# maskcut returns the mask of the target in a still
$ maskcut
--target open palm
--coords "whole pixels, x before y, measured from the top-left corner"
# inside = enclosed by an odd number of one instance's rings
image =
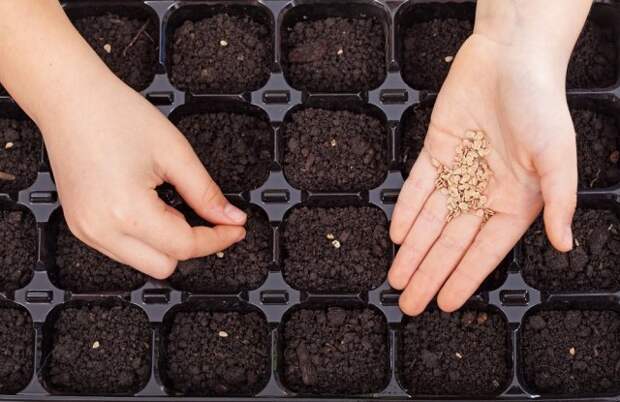
[[[460,307],[502,260],[545,206],[545,222],[549,238],[555,247],[565,252],[573,245],[570,224],[576,201],[577,176],[575,135],[566,100],[564,82],[566,70],[527,49],[501,44],[479,34],[473,34],[463,45],[437,98],[423,148],[403,187],[394,211],[390,233],[393,241],[401,246],[388,276],[391,287],[404,290],[400,299],[401,310],[410,315],[420,314],[439,291],[437,302],[443,310],[452,311]],[[487,190],[488,206],[497,213],[483,225],[481,217],[472,214],[459,216],[447,223],[447,196],[434,189],[436,170],[431,163],[432,157],[448,166],[452,164],[456,148],[468,130],[480,130],[486,133],[492,152],[486,157],[493,174]]]

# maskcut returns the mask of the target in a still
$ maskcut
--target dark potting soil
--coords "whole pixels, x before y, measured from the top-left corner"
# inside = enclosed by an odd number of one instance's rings
[[[255,189],[265,182],[268,176],[272,158],[273,133],[268,121],[258,117],[249,115],[223,112],[194,114],[182,118],[177,125],[178,129],[185,135],[209,173],[220,186],[224,192],[239,192]]]
[[[9,96],[9,95],[5,88],[1,85],[0,86],[0,96]]]
[[[387,384],[389,377],[389,369],[387,327],[384,317],[373,309],[331,307],[327,308],[308,308],[294,311],[284,323],[282,335],[283,356],[282,379],[286,387],[295,392],[323,394],[363,394],[381,391]]]
[[[35,220],[31,213],[22,211],[5,211],[0,211],[0,291],[10,291],[18,289],[26,285],[32,277],[37,258],[37,229]]]
[[[611,24],[604,26],[588,20],[577,41],[568,66],[567,77],[567,88],[602,88],[611,86],[615,84],[617,77],[618,71],[616,43],[616,38],[613,25]]]
[[[521,351],[523,359],[525,380],[535,392],[559,394],[579,394],[617,392],[620,388],[620,314],[614,311],[568,310],[552,311],[540,311],[526,318],[521,338]]]
[[[12,394],[18,392],[25,387],[30,381],[33,375],[34,331],[32,321],[29,314],[22,310],[2,305],[0,308],[0,394]]]
[[[33,184],[36,179],[41,155],[42,143],[40,132],[34,123],[28,120],[17,120],[0,118],[0,172],[9,176],[7,177],[0,177],[0,193],[5,192],[12,192],[22,190]]]
[[[424,140],[429,126],[433,108],[433,104],[417,104],[407,112],[403,120],[401,128],[402,132],[401,142],[402,154],[402,159],[404,168],[403,177],[407,178],[418,156],[424,145]]]
[[[249,207],[246,211],[248,217],[246,228],[246,238],[242,241],[219,253],[202,258],[179,262],[176,272],[169,279],[171,285],[180,290],[202,293],[234,293],[244,290],[255,289],[263,283],[269,271],[269,265],[272,261],[272,230],[264,212]],[[194,221],[193,225],[204,225],[206,222]]]
[[[473,15],[471,19],[445,18],[439,18],[428,21],[414,23],[403,32],[401,66],[403,78],[409,85],[416,89],[438,91],[446,78],[453,60],[462,44],[473,33]]]
[[[511,374],[510,360],[511,356],[508,340],[508,328],[506,322],[499,313],[478,310],[467,309],[450,314],[436,311],[427,311],[417,317],[405,318],[400,335],[400,381],[412,394],[425,395],[495,395],[503,391],[509,381]]]
[[[387,160],[388,134],[385,125],[378,119],[366,114],[347,111],[337,111],[309,108],[293,112],[289,121],[285,122],[283,127],[286,146],[284,153],[284,173],[293,186],[309,191],[352,191],[370,189],[380,184],[387,174],[388,166]]]
[[[56,269],[52,275],[60,288],[82,293],[87,292],[110,291],[128,291],[138,288],[146,282],[146,276],[130,267],[117,262],[113,260],[84,244],[71,233],[64,219],[60,217],[58,224],[58,230],[56,246]]]
[[[575,214],[572,226],[575,240],[573,250],[567,253],[560,253],[550,244],[545,234],[542,219],[538,219],[526,233],[523,239],[523,251],[522,272],[525,279],[531,286],[548,291],[615,291],[620,290],[620,223],[615,215],[611,211],[597,210],[582,210],[578,209]]]
[[[107,393],[111,394],[134,393],[144,387],[150,375],[151,345],[151,330],[147,317],[140,309],[127,305],[106,306],[102,305],[84,305],[67,307],[60,311],[51,332],[45,335],[51,338],[51,355],[46,356],[47,364],[44,373],[47,384],[56,391],[83,394]]]
[[[613,115],[587,109],[570,109],[577,136],[579,188],[598,188],[611,186],[620,182],[620,138],[618,134],[620,130],[620,125]]]
[[[270,75],[273,51],[273,40],[269,27],[246,16],[239,16],[223,14],[218,15],[198,21],[186,21],[175,31],[171,46],[171,63],[170,79],[175,86],[182,90],[188,90],[194,93],[239,93],[258,89],[265,84]]]
[[[97,54],[106,64],[114,74],[135,90],[143,90],[150,84],[156,73],[158,45],[157,40],[156,25],[150,20],[133,19],[106,12],[106,15],[79,18],[73,22],[76,28]]]
[[[371,207],[312,208],[302,207],[293,210],[286,220],[283,236],[283,274],[286,281],[296,289],[322,293],[329,292],[345,292],[350,293],[370,290],[380,285],[385,278],[390,264],[391,243],[389,239],[387,219],[381,210]]]
[[[316,92],[356,92],[375,88],[383,82],[386,76],[386,59],[385,52],[386,32],[380,21],[375,18],[350,18],[331,17],[314,21],[301,21],[283,30],[283,63],[286,78],[294,88]]]
[[[270,337],[266,320],[258,312],[216,312],[199,311],[195,312],[180,312],[175,314],[169,334],[165,340],[165,364],[166,375],[173,389],[185,394],[212,395],[251,395],[260,391],[269,379],[270,361]]]

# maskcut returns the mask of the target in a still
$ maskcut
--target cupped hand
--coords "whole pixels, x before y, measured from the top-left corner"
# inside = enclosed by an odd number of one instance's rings
[[[38,122],[44,136],[65,217],[72,232],[85,243],[106,255],[158,279],[163,279],[172,274],[178,261],[208,255],[221,250],[244,238],[245,214],[228,202],[211,178],[185,138],[158,110],[114,77],[107,79],[102,78],[100,84],[96,84],[78,98],[67,100],[66,113]],[[171,183],[185,200],[201,217],[215,225],[214,227],[191,227],[180,213],[160,200],[154,189],[164,182]]]
[[[436,101],[423,148],[404,184],[394,211],[390,231],[391,238],[400,248],[387,277],[392,287],[403,291],[400,297],[400,307],[406,314],[415,315],[421,313],[436,294],[439,307],[447,312],[460,308],[504,258],[540,212],[544,202],[544,220],[549,240],[559,251],[568,251],[572,246],[571,222],[576,204],[577,172],[575,133],[566,100],[564,83],[566,64],[546,56],[535,48],[505,44],[475,32],[460,49]],[[455,150],[468,130],[481,130],[487,135],[491,152],[486,158],[493,173],[487,191],[489,207],[497,213],[483,225],[482,218],[473,214],[461,215],[447,223],[447,196],[434,189],[436,170],[431,162],[433,157],[444,165],[452,166]]]

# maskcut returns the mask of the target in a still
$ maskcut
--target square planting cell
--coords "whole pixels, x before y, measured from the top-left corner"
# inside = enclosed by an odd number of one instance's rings
[[[620,366],[620,315],[617,311],[605,310],[588,310],[571,309],[567,310],[542,310],[526,316],[520,335],[522,374],[527,386],[534,392],[542,394],[581,396],[599,393],[603,394],[616,393],[620,390],[620,378],[618,374]]]
[[[548,291],[620,291],[620,223],[617,217],[613,212],[602,210],[590,210],[578,209],[575,214],[572,225],[574,240],[573,249],[567,253],[557,252],[549,242],[544,231],[542,219],[538,218],[526,233],[523,239],[521,263],[523,276],[531,286]]]
[[[5,291],[11,291],[24,287],[31,279],[35,265],[37,261],[37,229],[35,220],[33,215],[29,212],[21,210],[0,210],[0,292]]]
[[[235,193],[252,190],[263,184],[268,178],[273,152],[273,131],[267,119],[263,113],[246,113],[222,111],[217,112],[213,111],[184,115],[177,120],[173,119],[177,127],[186,137],[214,180],[219,184],[224,192]]]
[[[81,5],[73,3],[65,8],[75,27],[97,54],[101,58],[114,74],[132,88],[139,91],[147,88],[153,80],[158,66],[158,52],[159,46],[158,21],[156,15],[137,3],[133,5],[125,5],[114,7]]]
[[[200,5],[184,5],[172,12],[167,21],[167,66],[171,81],[177,88],[194,93],[239,93],[256,90],[263,86],[269,78],[273,61],[273,53],[274,43],[271,17],[262,6],[238,5]]]
[[[333,208],[301,207],[294,209],[285,219],[282,247],[283,251],[283,274],[286,281],[294,288],[318,293],[341,292],[350,293],[367,291],[377,287],[384,281],[390,264],[392,247],[389,237],[386,215],[376,207],[339,207]]]
[[[164,352],[163,361],[165,381],[173,392],[191,395],[254,395],[266,385],[270,376],[270,334],[267,322],[260,312],[253,311],[182,311],[173,314],[164,341]]]
[[[44,326],[43,367],[43,379],[48,389],[53,392],[77,394],[132,394],[142,389],[150,377],[151,357],[151,329],[146,315],[139,308],[110,299],[110,303],[69,304],[65,305],[54,311]]]
[[[2,303],[0,306],[0,394],[13,394],[18,392],[25,388],[30,381],[33,375],[34,343],[34,330],[32,320],[30,316],[24,309],[13,307],[7,303]]]
[[[0,193],[7,192],[15,192],[26,188],[33,184],[37,177],[41,157],[42,147],[42,139],[39,130],[33,122],[25,118],[14,119],[0,115]]]
[[[256,208],[246,208],[245,212],[248,214],[245,239],[227,249],[215,254],[205,257],[179,262],[177,269],[168,281],[177,289],[199,293],[234,293],[259,287],[266,279],[272,259],[272,238],[273,232],[268,220],[263,211]],[[204,221],[192,216],[189,221],[191,225],[207,225]]]
[[[384,119],[378,115],[379,111],[371,108],[356,111],[319,109],[310,107],[295,110],[286,117],[283,126],[283,134],[285,142],[283,169],[285,175],[294,187],[311,191],[355,191],[371,189],[379,185],[386,176],[388,169],[388,132]]]
[[[603,88],[615,85],[618,77],[618,36],[617,29],[619,17],[614,5],[606,4],[594,4],[589,17],[575,45],[568,67],[567,76],[567,88]]]
[[[456,53],[464,42],[473,32],[475,12],[475,3],[470,2],[464,3],[411,3],[403,6],[396,18],[396,28],[398,59],[401,69],[403,78],[408,85],[416,89],[438,91],[446,77]]]
[[[297,89],[315,92],[357,92],[377,88],[386,78],[386,47],[387,27],[385,14],[380,8],[368,5],[357,4],[353,5],[331,5],[315,4],[295,6],[284,14],[282,28],[282,60],[285,77],[290,84]]]
[[[608,187],[620,183],[620,120],[617,116],[618,111],[606,110],[602,104],[592,104],[588,105],[574,106],[570,109],[577,136],[579,187],[583,189]]]
[[[130,267],[117,262],[91,248],[82,242],[71,233],[61,213],[55,215],[55,238],[56,243],[51,246],[55,251],[55,264],[50,271],[50,276],[52,280],[58,287],[80,293],[107,291],[130,291],[143,285],[146,280],[146,276]],[[50,236],[53,242],[54,236]]]
[[[433,310],[427,311],[417,317],[404,318],[399,335],[399,381],[412,395],[445,395],[492,396],[501,393],[508,385],[511,375],[511,355],[507,322],[501,314],[489,309],[480,309],[466,308],[451,314]]]
[[[388,337],[386,321],[382,314],[371,308],[333,307],[324,308],[316,307],[299,309],[290,314],[281,326],[281,346],[283,350],[280,378],[288,389],[301,394],[357,395],[379,392],[385,388],[389,379]]]

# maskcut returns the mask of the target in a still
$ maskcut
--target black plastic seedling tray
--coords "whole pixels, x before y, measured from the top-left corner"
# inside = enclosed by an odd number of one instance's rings
[[[249,401],[254,400],[338,400],[477,399],[466,395],[435,397],[409,394],[400,379],[398,344],[403,316],[397,305],[398,294],[385,282],[375,289],[357,294],[314,294],[294,289],[287,284],[281,271],[282,255],[282,228],[291,209],[300,205],[369,205],[383,210],[389,222],[403,179],[403,164],[400,143],[403,118],[410,107],[423,102],[432,102],[436,93],[416,90],[405,83],[400,73],[401,39],[407,19],[416,15],[416,8],[425,0],[403,1],[364,0],[350,1],[289,0],[237,1],[184,1],[162,0],[132,1],[77,1],[62,1],[70,16],[87,16],[112,11],[120,15],[150,17],[157,27],[159,49],[156,76],[142,94],[168,116],[209,108],[217,110],[257,110],[268,117],[273,130],[273,158],[268,179],[259,187],[250,191],[228,195],[231,199],[251,204],[265,210],[272,228],[273,255],[268,276],[259,288],[234,294],[199,294],[175,290],[165,282],[151,280],[132,292],[81,294],[63,290],[55,286],[49,274],[54,266],[52,245],[55,235],[50,218],[60,207],[52,175],[43,149],[37,179],[31,187],[12,193],[0,194],[0,210],[21,209],[31,211],[37,222],[37,261],[32,278],[24,288],[0,294],[1,305],[21,306],[31,315],[34,328],[35,345],[32,379],[24,389],[13,395],[0,395],[0,400],[39,401],[48,400],[67,401],[108,400],[112,401],[219,400]],[[282,358],[281,321],[298,307],[321,305],[368,305],[384,317],[388,325],[389,381],[380,392],[362,395],[300,395],[288,390],[281,380]],[[143,388],[133,395],[65,395],[50,389],[44,376],[49,349],[49,323],[63,306],[111,299],[141,308],[148,318],[152,332],[150,376]],[[270,334],[270,375],[264,387],[253,396],[233,397],[180,396],[169,389],[162,375],[164,320],[168,312],[193,308],[198,305],[214,308],[261,312],[268,322]],[[347,193],[319,193],[299,190],[290,184],[282,170],[284,145],[280,127],[289,111],[304,105],[344,108],[351,110],[370,110],[384,121],[389,133],[388,172],[381,184],[370,190]],[[246,13],[269,26],[273,40],[273,60],[269,80],[257,90],[238,94],[194,94],[176,89],[169,80],[171,35],[184,19],[198,20],[228,7],[239,13]],[[314,93],[297,90],[288,84],[282,64],[282,28],[300,19],[358,15],[375,16],[385,27],[386,78],[378,87],[360,93]],[[482,287],[469,303],[500,312],[507,322],[510,353],[510,378],[503,390],[492,399],[519,401],[542,397],[551,400],[620,400],[620,395],[539,395],[524,378],[521,349],[522,324],[526,315],[541,309],[567,307],[620,310],[620,288],[613,292],[546,292],[528,285],[521,273],[521,245],[517,245],[499,268],[499,273]],[[594,103],[620,118],[620,83],[619,79],[609,88],[568,90],[570,101],[575,104]],[[607,209],[620,216],[620,185],[609,188],[579,191],[579,207]],[[620,26],[620,3],[607,1],[596,3],[590,17],[618,31]],[[0,115],[17,119],[21,112],[8,96],[0,97]],[[173,204],[178,201],[172,190],[161,193]]]

